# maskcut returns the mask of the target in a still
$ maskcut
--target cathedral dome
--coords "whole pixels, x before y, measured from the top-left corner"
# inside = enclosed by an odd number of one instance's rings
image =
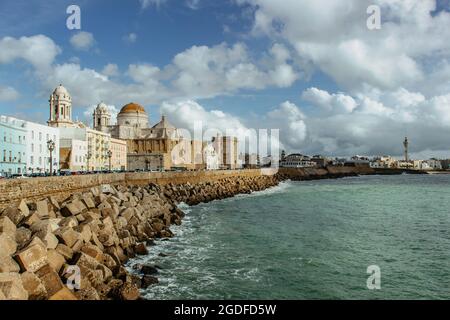
[[[120,114],[129,113],[146,113],[145,109],[140,105],[136,103],[130,103],[126,105],[121,109]]]

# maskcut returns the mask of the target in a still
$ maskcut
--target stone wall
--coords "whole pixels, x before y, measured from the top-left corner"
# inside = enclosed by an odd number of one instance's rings
[[[205,171],[169,172],[122,173],[91,175],[66,176],[62,177],[50,177],[23,179],[5,180],[0,180],[0,208],[4,208],[10,204],[14,204],[19,203],[22,199],[27,200],[38,200],[50,196],[55,196],[59,201],[74,193],[86,191],[93,187],[95,187],[105,184],[142,186],[151,183],[165,185],[171,183],[176,184],[193,183],[191,184],[210,181],[216,181],[226,177],[248,177],[264,175],[274,175],[272,171],[263,169],[259,170],[239,170]]]

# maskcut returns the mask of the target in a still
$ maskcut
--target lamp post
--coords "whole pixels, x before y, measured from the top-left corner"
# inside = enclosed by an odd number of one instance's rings
[[[89,162],[90,158],[91,160],[92,155],[91,151],[88,151],[87,156],[87,171],[90,171]]]
[[[112,155],[112,151],[110,150],[108,150],[107,154],[109,161],[109,170],[111,173],[112,169],[111,161]]]
[[[50,176],[54,175],[53,174],[53,161],[52,154],[55,148],[55,142],[53,140],[49,140],[47,143],[47,147],[49,151],[50,155]]]

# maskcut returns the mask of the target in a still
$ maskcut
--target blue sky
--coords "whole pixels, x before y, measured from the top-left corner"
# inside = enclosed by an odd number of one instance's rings
[[[448,38],[449,1],[410,1],[408,5],[399,0],[358,1],[354,0],[287,0],[282,2],[267,0],[151,0],[17,1],[5,0],[0,3],[0,64],[0,113],[43,122],[48,119],[48,97],[55,86],[62,82],[73,96],[75,117],[86,121],[93,106],[103,100],[115,113],[125,103],[135,101],[145,106],[154,123],[163,112],[177,125],[189,127],[192,119],[209,121],[208,127],[220,123],[247,128],[281,128],[283,146],[288,150],[330,154],[401,154],[401,142],[405,133],[411,136],[412,150],[418,154],[447,156],[448,143],[441,137],[450,133],[446,120],[450,86],[449,78],[444,71],[450,70]],[[383,25],[380,31],[371,31],[366,28],[367,6],[374,3],[381,7]],[[81,7],[82,30],[66,29],[66,7],[75,3]],[[220,121],[214,121],[215,111],[222,111]]]

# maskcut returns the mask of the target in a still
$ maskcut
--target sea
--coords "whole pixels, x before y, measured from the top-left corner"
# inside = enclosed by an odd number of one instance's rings
[[[391,176],[366,176],[329,180],[294,182],[288,181],[264,191],[194,206],[179,205],[187,213],[182,225],[173,227],[174,237],[168,240],[157,240],[156,245],[149,247],[150,255],[132,260],[127,267],[137,263],[156,265],[161,269],[158,275],[160,283],[141,291],[145,299],[396,299],[450,299],[450,175],[396,175]]]

